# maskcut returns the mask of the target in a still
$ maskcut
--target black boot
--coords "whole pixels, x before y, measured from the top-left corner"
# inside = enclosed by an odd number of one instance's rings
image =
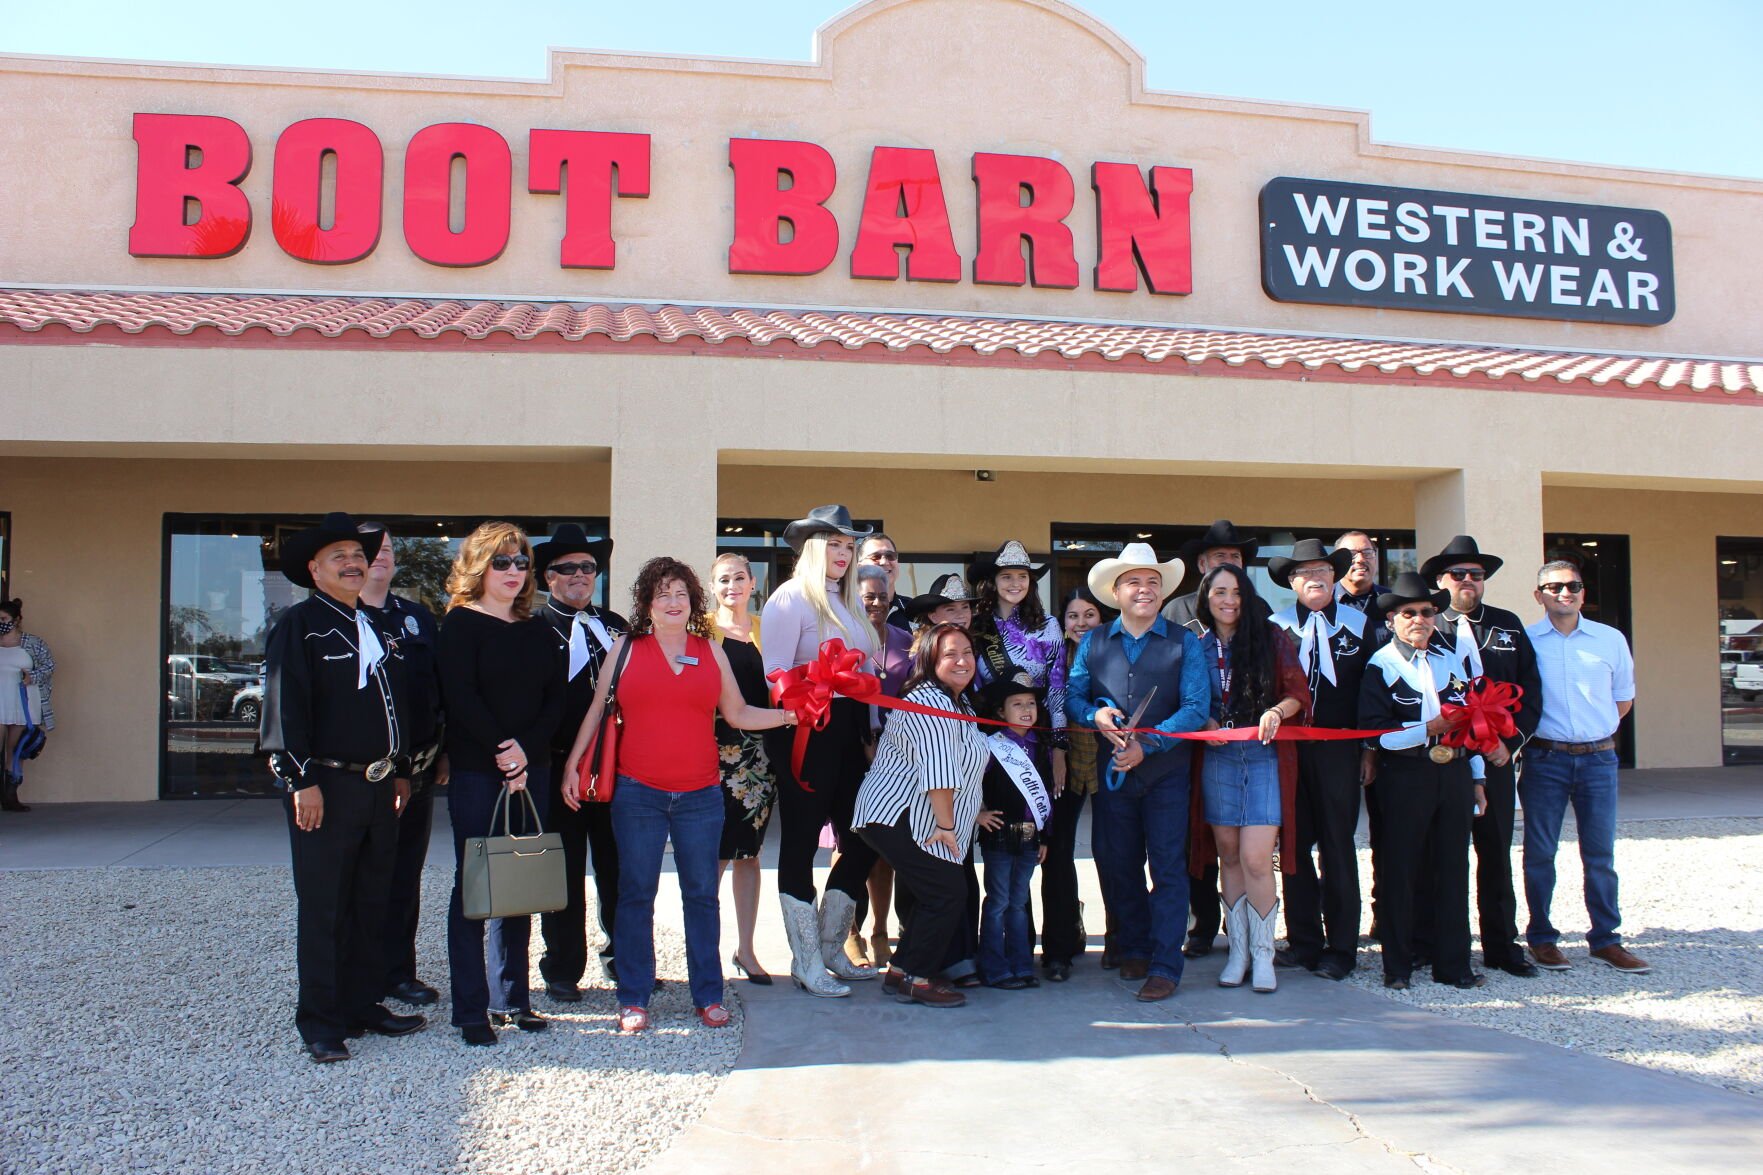
[[[18,791],[23,779],[7,771],[0,786],[0,810],[19,812],[31,811],[30,806],[22,803],[18,798]]]

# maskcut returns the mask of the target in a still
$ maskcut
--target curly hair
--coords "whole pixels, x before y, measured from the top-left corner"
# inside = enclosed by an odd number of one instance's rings
[[[1241,601],[1238,625],[1230,644],[1230,667],[1233,687],[1224,717],[1238,725],[1252,725],[1259,721],[1260,715],[1279,701],[1274,627],[1261,619],[1256,605],[1257,593],[1247,572],[1233,564],[1222,564],[1207,572],[1199,585],[1195,615],[1210,633],[1216,626],[1209,602],[1209,592],[1222,576],[1235,579]]]
[[[912,664],[911,672],[902,689],[902,697],[920,685],[928,682],[950,696],[964,709],[972,711],[965,699],[959,695],[951,693],[934,671],[941,652],[943,639],[949,636],[958,636],[967,641],[977,661],[977,654],[971,632],[961,626],[946,621],[920,628],[914,638],[911,650]]]
[[[520,526],[504,521],[488,521],[481,524],[464,540],[451,568],[446,585],[450,597],[447,611],[475,602],[484,596],[483,582],[490,569],[490,561],[496,554],[519,554],[531,559],[532,549],[528,536]],[[521,621],[530,617],[536,586],[529,566],[524,584],[513,603],[512,616]]]
[[[1019,568],[1005,568],[997,570],[976,584],[975,629],[986,632],[996,632],[995,616],[1000,601],[996,585],[997,576],[1006,570],[1026,570]],[[1030,574],[1029,592],[1014,612],[1024,632],[1034,633],[1044,626],[1047,615],[1039,594],[1037,578]]]
[[[694,571],[686,564],[669,556],[656,556],[642,565],[632,586],[631,634],[640,636],[653,633],[652,609],[654,598],[660,588],[669,581],[676,580],[684,585],[689,595],[688,632],[708,638],[711,634],[704,590]]]

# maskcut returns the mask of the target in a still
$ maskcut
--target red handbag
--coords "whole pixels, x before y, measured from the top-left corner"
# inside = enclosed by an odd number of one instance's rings
[[[578,766],[578,795],[586,802],[609,803],[613,798],[617,773],[619,728],[622,722],[616,695],[618,683],[636,637],[627,635],[613,670],[601,721]]]

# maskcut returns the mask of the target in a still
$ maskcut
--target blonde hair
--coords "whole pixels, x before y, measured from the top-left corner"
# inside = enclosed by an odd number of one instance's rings
[[[491,558],[497,554],[520,554],[532,559],[532,550],[528,536],[519,526],[505,521],[489,521],[478,526],[464,541],[453,563],[446,585],[449,594],[448,611],[475,602],[484,596],[483,581],[490,568]],[[513,602],[512,611],[513,618],[523,620],[530,617],[536,588],[535,577],[529,567],[524,585]]]
[[[854,546],[852,561],[847,567],[840,588],[840,597],[859,632],[854,632],[842,622],[832,607],[827,593],[828,565],[826,549],[830,534],[822,531],[806,538],[793,570],[792,579],[800,582],[803,595],[814,609],[817,619],[817,638],[826,639],[828,626],[832,627],[849,640],[862,634],[865,644],[872,648],[880,647],[881,641],[869,619],[860,599]]]

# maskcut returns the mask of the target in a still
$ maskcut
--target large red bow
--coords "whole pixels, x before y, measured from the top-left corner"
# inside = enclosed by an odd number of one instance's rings
[[[823,729],[828,721],[831,701],[836,694],[867,703],[880,693],[881,683],[876,676],[860,671],[868,656],[859,650],[848,649],[840,638],[831,638],[821,645],[817,659],[788,670],[774,670],[769,675],[777,706],[791,711],[798,717],[792,748],[792,771],[804,790],[813,790],[802,774],[805,751],[810,732]]]
[[[1502,740],[1516,737],[1517,729],[1513,716],[1523,692],[1522,688],[1513,683],[1492,681],[1483,675],[1468,682],[1464,704],[1446,703],[1441,707],[1441,714],[1456,724],[1440,738],[1444,745],[1465,748],[1475,753],[1490,754]]]

